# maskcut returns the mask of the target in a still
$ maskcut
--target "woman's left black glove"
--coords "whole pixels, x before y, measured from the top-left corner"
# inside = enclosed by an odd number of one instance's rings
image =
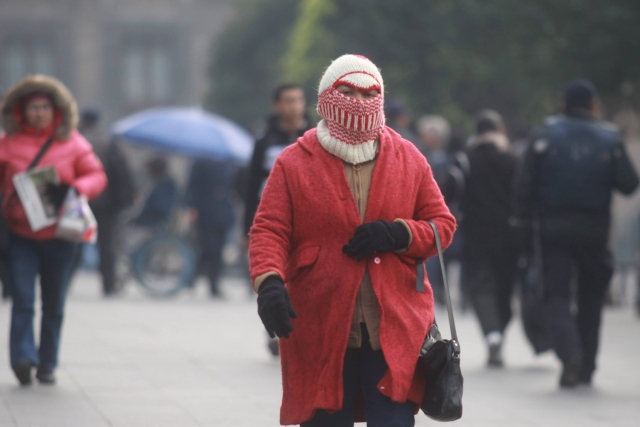
[[[356,230],[353,238],[343,247],[343,251],[347,256],[357,258],[359,261],[374,253],[380,253],[404,249],[408,247],[410,238],[409,233],[403,224],[396,222],[390,222],[382,220],[378,220],[373,222],[362,224]]]
[[[54,206],[56,210],[59,210],[62,205],[63,204],[69,189],[72,188],[66,184],[56,184],[48,183],[44,191],[44,197],[48,199]]]
[[[258,292],[258,313],[269,335],[274,338],[276,335],[281,338],[288,338],[293,329],[291,318],[298,318],[291,304],[289,295],[281,278],[277,276],[269,276],[261,285]]]

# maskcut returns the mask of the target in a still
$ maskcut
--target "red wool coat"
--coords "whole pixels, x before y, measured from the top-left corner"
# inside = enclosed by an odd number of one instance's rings
[[[309,131],[279,156],[267,182],[250,235],[250,254],[252,279],[269,272],[276,272],[284,279],[298,318],[292,319],[294,330],[289,339],[280,340],[283,383],[283,399],[280,422],[285,426],[310,420],[316,409],[341,410],[343,398],[342,371],[357,293],[365,271],[368,266],[380,314],[380,343],[389,369],[379,386],[380,391],[396,402],[421,401],[424,386],[414,372],[422,341],[434,319],[433,294],[427,280],[425,293],[416,292],[416,260],[436,255],[434,236],[426,220],[433,220],[438,227],[444,246],[449,245],[456,227],[455,220],[446,206],[426,160],[414,146],[387,127],[380,136],[380,151],[374,170],[365,221],[404,219],[411,229],[413,238],[407,252],[376,254],[361,262],[346,256],[342,250],[362,221],[345,175],[343,161],[324,150],[319,144],[315,128]]]

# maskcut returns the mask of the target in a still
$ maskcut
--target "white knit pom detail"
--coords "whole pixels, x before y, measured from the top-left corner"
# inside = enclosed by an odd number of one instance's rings
[[[327,125],[323,119],[317,124],[317,136],[320,144],[326,151],[351,164],[358,164],[370,161],[376,157],[378,144],[377,139],[355,145],[345,143],[331,136]]]

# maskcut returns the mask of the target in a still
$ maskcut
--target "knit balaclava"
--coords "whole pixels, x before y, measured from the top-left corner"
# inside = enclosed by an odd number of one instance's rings
[[[384,89],[382,77],[377,67],[367,58],[357,55],[344,55],[333,61],[325,72],[320,82],[317,112],[323,118],[318,125],[317,134],[320,144],[330,153],[349,163],[358,164],[375,159],[377,148],[377,139],[385,124],[384,107]],[[377,89],[380,94],[374,98],[360,101],[346,96],[335,90],[339,85],[347,85],[357,90],[366,91]]]

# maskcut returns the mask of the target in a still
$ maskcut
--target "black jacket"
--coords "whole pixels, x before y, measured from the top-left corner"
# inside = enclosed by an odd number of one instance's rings
[[[514,216],[513,201],[513,190],[518,164],[517,157],[508,151],[501,150],[491,141],[479,143],[467,151],[469,170],[465,181],[466,185],[460,204],[460,209],[463,215],[465,238],[471,238],[475,237],[506,240],[510,238],[511,231],[510,219]]]
[[[204,222],[218,229],[229,229],[235,224],[235,212],[232,200],[235,192],[235,179],[236,169],[231,162],[207,159],[196,159],[193,164],[185,194],[185,204],[198,210],[198,218],[200,222]]]
[[[256,142],[249,170],[249,177],[247,185],[245,200],[245,209],[244,228],[245,234],[248,234],[258,207],[261,196],[264,186],[277,157],[285,148],[293,143],[308,130],[313,127],[310,120],[306,117],[306,125],[295,134],[290,134],[279,127],[279,118],[276,116],[269,118],[267,132]]]
[[[614,125],[596,120],[590,116],[577,114],[569,116],[555,116],[548,119],[543,127],[537,131],[526,153],[518,182],[517,193],[517,204],[518,216],[525,219],[539,217],[542,232],[550,236],[573,238],[590,236],[606,242],[609,228],[612,191],[617,190],[625,194],[631,194],[638,185],[638,177]]]
[[[90,141],[94,147],[94,151],[102,163],[108,180],[108,185],[104,192],[91,202],[91,208],[97,217],[118,215],[123,210],[133,205],[135,196],[134,181],[125,157],[118,145],[116,141],[97,141],[93,137]]]

